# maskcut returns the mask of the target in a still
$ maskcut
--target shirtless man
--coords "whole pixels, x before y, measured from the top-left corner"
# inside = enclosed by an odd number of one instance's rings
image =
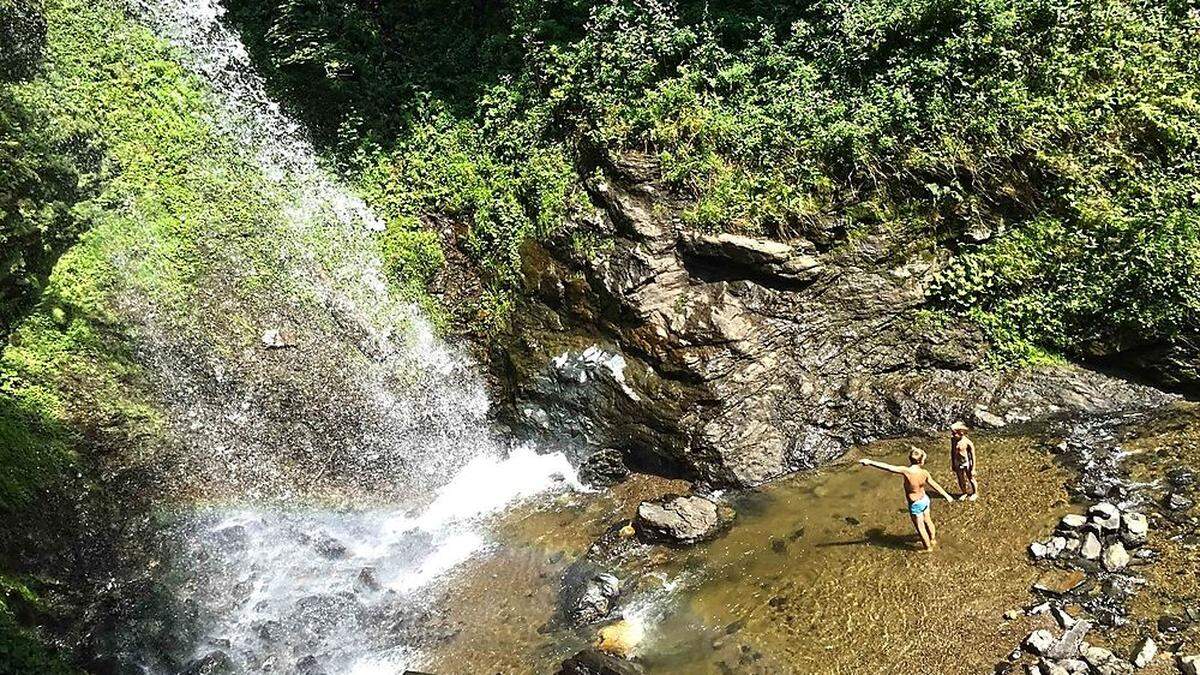
[[[968,427],[960,421],[951,425],[950,430],[952,435],[950,455],[951,465],[955,473],[961,493],[960,500],[967,500],[974,501],[978,499],[978,482],[976,476],[976,466],[975,449],[972,441],[967,437]]]
[[[927,458],[927,453],[912,446],[909,456],[910,465],[906,467],[892,465],[868,459],[859,460],[861,465],[880,469],[902,475],[908,508],[913,525],[922,541],[924,553],[930,551],[937,545],[936,528],[931,518],[930,499],[926,492],[926,486],[932,487],[946,499],[953,502],[953,499],[931,476],[922,466]]]

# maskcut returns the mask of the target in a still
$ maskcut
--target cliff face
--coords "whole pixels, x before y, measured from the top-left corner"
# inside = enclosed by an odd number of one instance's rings
[[[891,232],[883,225],[868,225],[852,234],[830,230],[789,242],[688,231],[679,216],[680,204],[651,178],[655,169],[645,158],[631,157],[599,170],[587,185],[596,213],[555,239],[526,245],[523,255],[525,292],[511,329],[495,348],[493,362],[515,419],[533,429],[572,436],[587,445],[620,447],[635,466],[690,475],[718,485],[750,485],[836,457],[850,444],[876,437],[942,428],[956,419],[993,426],[1061,412],[1093,412],[1162,401],[1166,395],[1067,364],[1003,373],[985,364],[987,346],[980,332],[960,317],[938,315],[926,304],[926,289],[942,261],[901,232]],[[604,243],[581,247],[580,240]]]

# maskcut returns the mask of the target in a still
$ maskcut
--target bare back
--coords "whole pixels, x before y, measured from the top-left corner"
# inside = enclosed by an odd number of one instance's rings
[[[906,497],[910,503],[914,503],[926,497],[926,486],[930,478],[929,472],[919,466],[912,465],[905,468],[902,473]]]

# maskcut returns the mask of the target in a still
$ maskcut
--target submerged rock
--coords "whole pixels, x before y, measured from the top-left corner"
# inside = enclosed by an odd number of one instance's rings
[[[597,649],[591,648],[582,651],[569,658],[562,663],[557,675],[641,675],[644,671],[639,665],[604,653]]]
[[[216,650],[210,652],[204,656],[189,662],[181,672],[181,675],[223,675],[235,673],[235,665],[231,658],[224,651]]]
[[[673,544],[691,544],[716,537],[728,522],[728,516],[724,517],[716,503],[704,497],[692,495],[688,496],[668,496],[656,501],[643,502],[639,505],[634,524],[640,536],[649,541]]]
[[[644,637],[644,630],[640,623],[622,620],[604,627],[599,632],[598,637],[597,648],[603,652],[624,658],[629,658]]]
[[[562,595],[565,613],[569,621],[577,625],[585,625],[597,622],[607,617],[614,608],[620,593],[620,580],[613,574],[606,571],[590,570],[587,565],[569,568],[564,578]]]
[[[1042,574],[1034,584],[1034,589],[1053,595],[1064,595],[1079,587],[1086,579],[1086,574],[1077,570],[1064,570],[1054,569]]]

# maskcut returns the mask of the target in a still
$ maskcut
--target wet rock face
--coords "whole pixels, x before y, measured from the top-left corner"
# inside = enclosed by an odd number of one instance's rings
[[[852,444],[883,436],[941,429],[957,418],[995,426],[1060,412],[1096,412],[1161,400],[1162,395],[1072,367],[1004,375],[984,367],[985,344],[982,335],[967,323],[929,311],[924,296],[938,263],[884,228],[863,224],[853,241],[837,237],[837,227],[784,241],[691,231],[679,216],[682,207],[654,180],[655,167],[637,158],[603,167],[587,187],[596,210],[569,231],[594,235],[605,244],[584,251],[570,237],[527,245],[523,250],[524,294],[510,333],[498,342],[491,360],[515,421],[531,430],[574,437],[593,448],[620,446],[640,468],[698,478],[710,484],[746,486],[828,461]]]
[[[604,448],[584,458],[579,467],[579,478],[587,484],[598,487],[608,487],[624,481],[630,474],[630,469],[626,464],[623,453],[615,448]]]
[[[563,584],[560,596],[562,604],[561,610],[568,621],[575,625],[585,625],[594,623],[607,617],[615,607],[620,593],[620,581],[614,574],[599,569],[584,560],[576,563],[564,575]]]

